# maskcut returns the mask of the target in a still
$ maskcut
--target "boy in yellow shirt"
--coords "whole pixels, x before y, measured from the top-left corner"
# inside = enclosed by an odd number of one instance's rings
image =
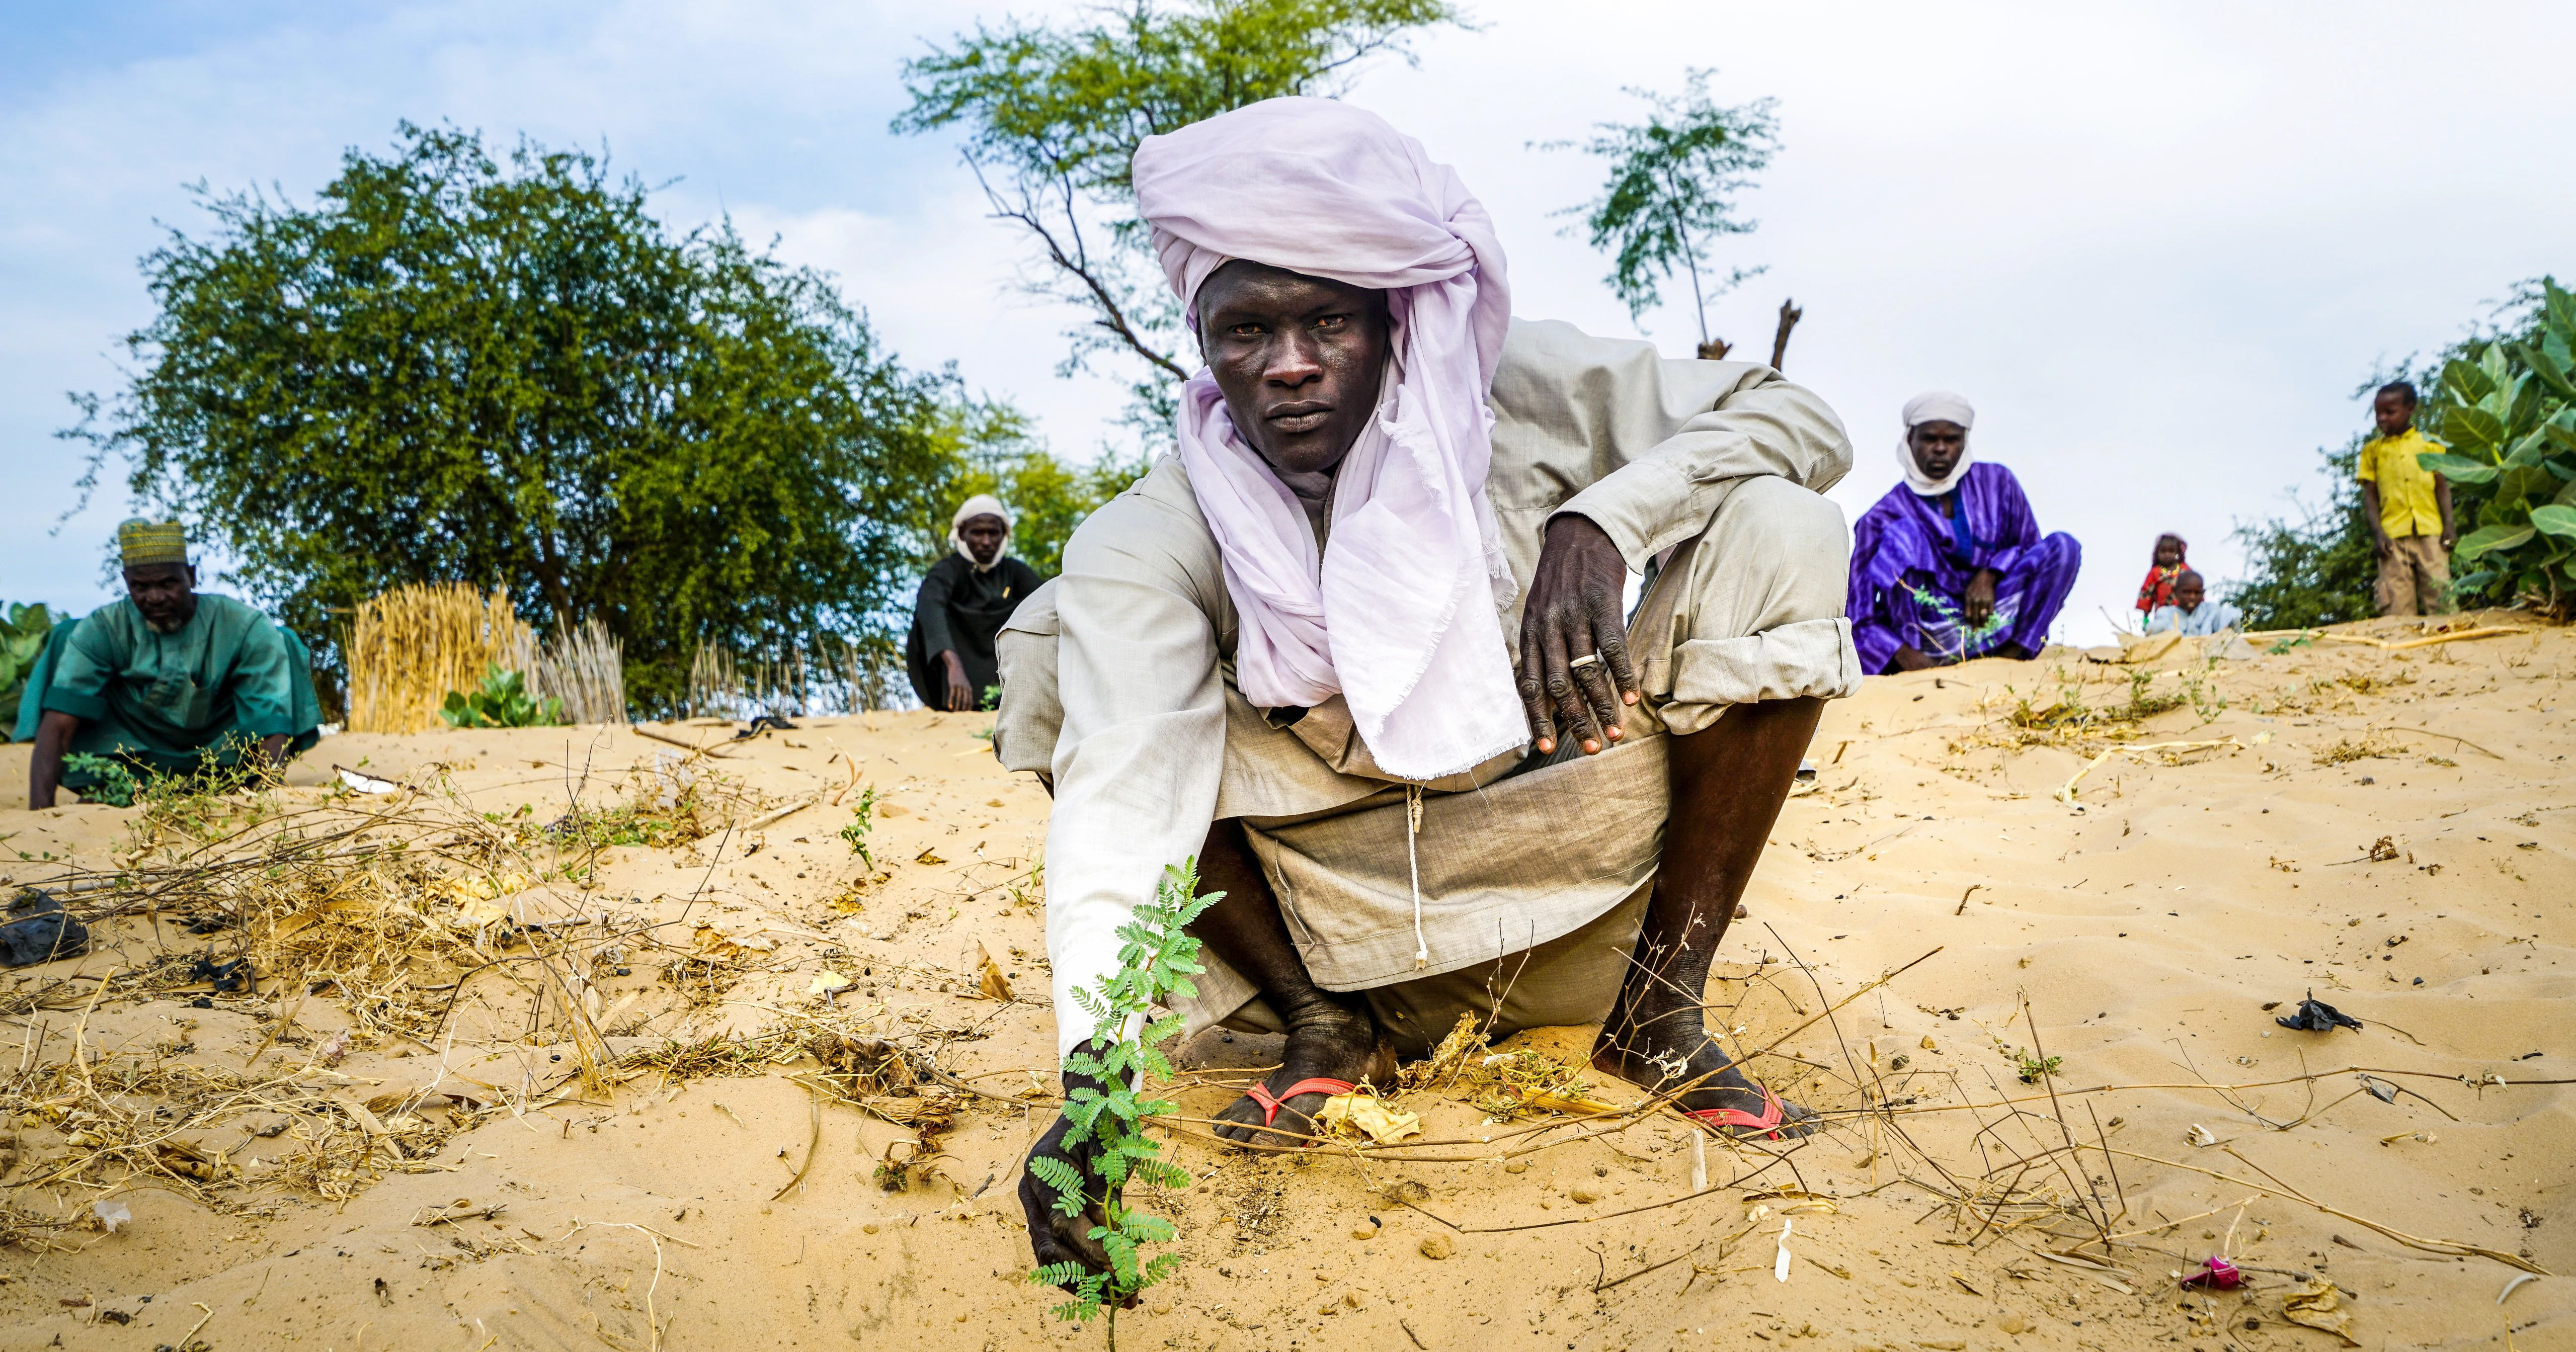
[[[2378,563],[2376,599],[2382,617],[2445,613],[2450,610],[2448,554],[2456,542],[2451,493],[2446,479],[2420,466],[2417,456],[2447,449],[2411,427],[2418,400],[2413,384],[2401,380],[2384,385],[2374,395],[2373,412],[2379,435],[2361,447],[2356,471]]]

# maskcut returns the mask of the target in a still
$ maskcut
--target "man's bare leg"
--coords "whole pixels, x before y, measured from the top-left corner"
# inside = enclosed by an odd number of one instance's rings
[[[1285,927],[1275,897],[1251,852],[1238,821],[1215,822],[1198,859],[1202,889],[1225,892],[1224,898],[1199,916],[1188,931],[1257,985],[1263,997],[1289,1028],[1280,1068],[1268,1076],[1264,1087],[1274,1094],[1302,1080],[1318,1077],[1355,1082],[1367,1077],[1383,1081],[1394,1070],[1392,1053],[1382,1046],[1369,1006],[1359,995],[1322,989],[1314,983]],[[1248,1125],[1218,1127],[1216,1133],[1228,1140],[1251,1141],[1262,1134],[1263,1108],[1247,1096],[1218,1114],[1221,1121]],[[1302,1134],[1312,1134],[1311,1116],[1320,1110],[1326,1096],[1308,1092],[1283,1101],[1278,1126]]]
[[[1679,1103],[1685,1109],[1731,1108],[1759,1115],[1764,1105],[1759,1094],[1704,1032],[1701,1003],[1710,968],[1821,716],[1824,700],[1803,698],[1734,706],[1710,729],[1671,738],[1669,755],[1671,799],[1662,859],[1629,976],[1594,1048],[1593,1066],[1649,1090],[1698,1083]]]

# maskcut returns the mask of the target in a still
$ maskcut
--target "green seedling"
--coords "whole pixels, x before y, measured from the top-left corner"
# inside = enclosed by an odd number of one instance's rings
[[[1168,1080],[1173,1068],[1156,1046],[1178,1033],[1184,1020],[1176,1013],[1153,1018],[1154,1008],[1174,996],[1196,995],[1189,978],[1205,969],[1195,961],[1201,944],[1184,929],[1224,894],[1196,895],[1195,858],[1167,868],[1152,902],[1139,906],[1117,932],[1123,940],[1116,971],[1098,991],[1078,986],[1073,998],[1094,1021],[1095,1037],[1062,1060],[1066,1075],[1109,1086],[1105,1092],[1085,1084],[1070,1091],[1064,1114],[1071,1126],[1062,1139],[1068,1150],[1098,1140],[1088,1172],[1061,1158],[1033,1157],[1028,1167],[1054,1194],[1057,1211],[1080,1218],[1096,1200],[1105,1219],[1088,1232],[1111,1259],[1110,1271],[1093,1273],[1075,1261],[1039,1267],[1028,1276],[1032,1283],[1064,1287],[1072,1297],[1052,1311],[1062,1321],[1087,1321],[1107,1311],[1107,1346],[1114,1352],[1117,1310],[1178,1267],[1180,1255],[1168,1252],[1144,1258],[1143,1245],[1171,1243],[1178,1235],[1171,1221],[1127,1205],[1122,1191],[1130,1181],[1178,1189],[1190,1181],[1187,1171],[1165,1159],[1143,1130],[1147,1119],[1177,1111],[1174,1102],[1140,1098],[1138,1086],[1146,1075]]]

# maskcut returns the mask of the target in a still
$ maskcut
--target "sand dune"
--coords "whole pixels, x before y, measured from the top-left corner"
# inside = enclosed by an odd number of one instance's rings
[[[1795,1031],[1758,1069],[1833,1124],[1796,1148],[1707,1142],[1708,1192],[1693,1193],[1691,1133],[1669,1113],[1527,1131],[1447,1092],[1410,1095],[1434,1146],[1405,1159],[1175,1148],[1199,1182],[1156,1204],[1180,1224],[1182,1269],[1119,1323],[1131,1347],[1664,1348],[1812,1342],[1821,1348],[2337,1347],[2335,1335],[2283,1322],[2284,1293],[2330,1279],[2361,1346],[2576,1347],[2576,1283],[2553,1274],[2496,1299],[2520,1269],[2576,1270],[2575,1019],[2575,635],[2554,631],[2405,650],[2332,642],[2209,669],[2174,656],[2144,674],[2067,655],[1880,679],[1831,709],[1812,752],[1821,777],[1785,809],[1710,998],[1748,1050]],[[1026,1285],[1016,1163],[1051,1111],[1039,854],[1047,796],[996,771],[971,718],[918,714],[818,719],[687,764],[731,787],[736,825],[812,798],[782,819],[673,846],[612,845],[590,874],[489,903],[583,924],[547,932],[577,983],[553,990],[506,924],[455,940],[463,892],[420,904],[444,936],[399,989],[301,985],[222,994],[181,978],[192,955],[229,956],[244,935],[188,932],[215,893],[173,885],[149,912],[105,923],[90,955],[0,978],[14,1060],[4,1202],[31,1247],[0,1247],[0,1348],[209,1348],[1087,1346],[1101,1336],[1048,1319],[1049,1295]],[[323,819],[449,811],[457,840],[645,792],[688,753],[619,729],[331,737],[299,764],[279,804]],[[804,1036],[826,1027],[901,1039],[974,1088],[934,1158],[902,1171],[917,1131],[818,1095]],[[24,812],[24,746],[0,755],[0,871],[21,883],[113,864],[140,814],[92,805]],[[112,1144],[148,1139],[161,1104],[217,1174],[203,1199],[113,1166],[47,1182],[82,1157],[82,1075],[127,1112]],[[613,1055],[738,1032],[755,1051],[674,1074],[629,1063],[587,1087],[567,1008],[600,1022]],[[1268,1064],[1264,1039],[1208,1034],[1186,1050],[1182,1113],[1205,1118],[1229,1100],[1228,1069]],[[294,1103],[205,1115],[207,1074],[243,1070]],[[853,765],[878,796],[869,871],[841,838]],[[334,763],[434,792],[325,802]],[[2322,1035],[2275,1026],[2310,991],[2365,1024]],[[2224,1250],[2253,1289],[2179,1293],[2174,1276]],[[133,1213],[114,1233],[50,1222],[90,1213],[100,1183]],[[1580,1062],[1589,1030],[1545,1030],[1524,1042]],[[991,954],[1019,999],[981,998],[979,952]],[[401,1110],[373,1144],[348,1104]],[[325,1065],[335,1032],[374,1029]]]

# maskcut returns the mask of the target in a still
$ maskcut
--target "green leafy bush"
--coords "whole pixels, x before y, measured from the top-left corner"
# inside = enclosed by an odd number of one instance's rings
[[[97,777],[97,782],[88,788],[75,790],[84,802],[97,803],[118,807],[132,807],[141,789],[141,784],[122,761],[89,753],[71,753],[64,758],[64,770],[69,773]]]
[[[2453,483],[2456,512],[2476,525],[2464,531],[2456,549],[2458,594],[2506,603],[2523,599],[2549,610],[2563,610],[2576,576],[2576,296],[2545,276],[2530,295],[2531,307],[2517,334],[2470,340],[2445,355],[2437,393],[2426,409],[2428,428],[2449,450],[2420,456],[2420,463]]]
[[[28,605],[12,603],[7,608],[5,624],[0,624],[0,741],[6,741],[16,720],[30,671],[43,649],[56,620],[43,603]]]
[[[444,721],[453,728],[508,728],[557,725],[564,722],[561,701],[552,697],[539,701],[526,692],[521,672],[503,670],[497,664],[491,664],[480,687],[472,692],[448,691],[439,713]]]
[[[1125,1205],[1122,1188],[1131,1181],[1170,1187],[1187,1186],[1188,1172],[1165,1159],[1143,1131],[1146,1119],[1175,1112],[1175,1103],[1140,1098],[1137,1087],[1144,1075],[1168,1079],[1173,1069],[1156,1046],[1178,1032],[1184,1020],[1174,1013],[1153,1019],[1154,1008],[1173,995],[1195,995],[1188,977],[1205,970],[1196,960],[1200,945],[1184,927],[1225,894],[1198,895],[1194,858],[1167,868],[1152,902],[1138,906],[1117,934],[1124,940],[1116,971],[1098,992],[1077,987],[1074,998],[1095,1021],[1094,1039],[1062,1061],[1070,1085],[1080,1079],[1108,1086],[1106,1091],[1082,1083],[1070,1090],[1064,1114],[1070,1125],[1061,1142],[1070,1152],[1096,1137],[1099,1147],[1088,1175],[1065,1159],[1035,1155],[1027,1167],[1056,1194],[1055,1207],[1067,1217],[1081,1217],[1096,1198],[1103,1207],[1104,1222],[1088,1232],[1112,1260],[1110,1272],[1090,1272],[1074,1261],[1049,1265],[1030,1273],[1032,1283],[1066,1287],[1073,1297],[1052,1311],[1061,1320],[1086,1321],[1108,1310],[1108,1342],[1114,1350],[1116,1310],[1136,1294],[1166,1277],[1181,1261],[1173,1252],[1143,1259],[1142,1245],[1171,1243],[1178,1235],[1170,1221]]]

